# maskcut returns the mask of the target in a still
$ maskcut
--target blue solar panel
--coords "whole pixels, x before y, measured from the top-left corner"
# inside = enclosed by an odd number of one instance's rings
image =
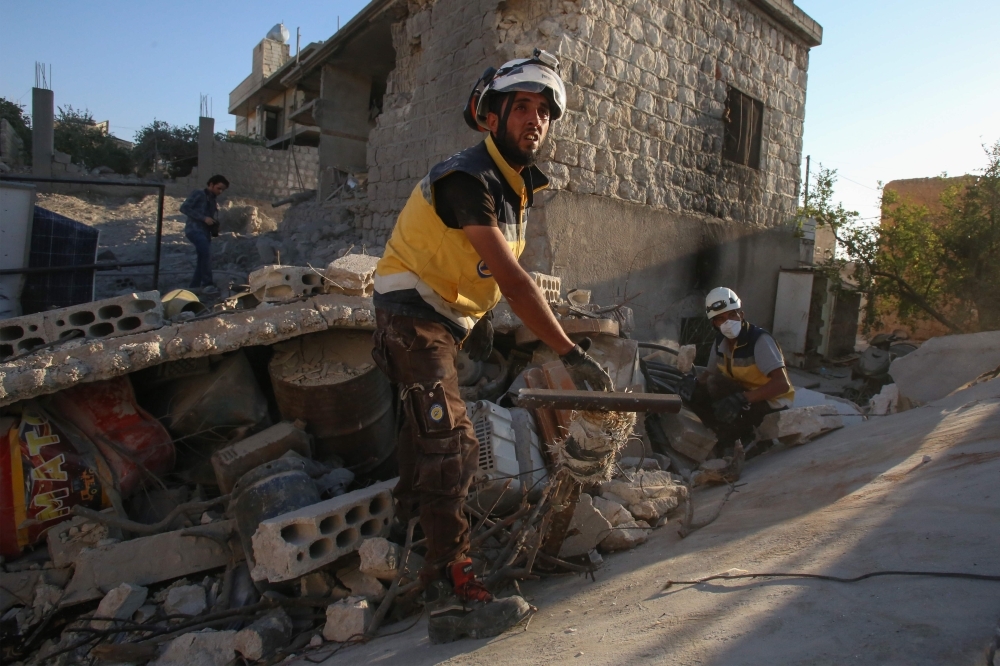
[[[30,268],[87,265],[95,263],[99,234],[99,230],[35,205],[34,211],[29,264]],[[28,274],[21,298],[23,313],[28,314],[84,303],[91,302],[94,296],[94,269],[84,269],[76,271]]]

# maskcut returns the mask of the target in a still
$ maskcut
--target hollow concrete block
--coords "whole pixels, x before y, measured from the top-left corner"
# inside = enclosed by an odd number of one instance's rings
[[[248,278],[250,290],[261,302],[277,302],[305,296],[315,295],[323,292],[323,275],[318,271],[308,267],[276,265],[268,265],[253,271]]]
[[[91,338],[106,338],[133,334],[161,327],[164,323],[163,308],[158,291],[147,291],[64,308],[46,313],[46,330],[52,342],[72,335]]]
[[[163,309],[158,291],[150,291],[112,298],[0,321],[0,361],[27,353],[39,347],[70,337],[93,338],[105,338],[129,335],[159,328],[163,325]]]
[[[398,480],[392,479],[263,521],[251,539],[255,563],[251,576],[256,581],[266,580],[273,582],[290,580],[328,564],[344,555],[358,550],[365,539],[387,535],[393,511],[392,489]]]

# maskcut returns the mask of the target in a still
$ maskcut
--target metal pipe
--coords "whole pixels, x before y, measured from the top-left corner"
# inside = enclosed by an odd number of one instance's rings
[[[538,389],[524,388],[519,391],[517,398],[518,406],[532,408],[571,409],[585,411],[661,412],[676,413],[680,410],[682,404],[679,396],[673,394],[631,393],[550,389]]]
[[[0,270],[0,275],[31,274],[69,272],[80,270],[91,270],[114,269],[126,267],[151,266],[155,265],[155,262],[103,262],[99,263],[80,265],[43,267],[38,267],[14,269],[4,269]]]
[[[165,187],[162,183],[159,188],[157,215],[157,219],[154,262],[153,275],[153,288],[158,291],[159,289],[159,278],[161,258],[162,233],[163,223],[163,215],[165,192]]]

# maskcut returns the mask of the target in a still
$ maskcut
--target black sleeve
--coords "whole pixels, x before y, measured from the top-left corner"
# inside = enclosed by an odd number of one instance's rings
[[[435,210],[448,228],[458,229],[468,226],[498,226],[494,202],[485,184],[473,176],[463,172],[454,172],[439,180],[434,186]]]

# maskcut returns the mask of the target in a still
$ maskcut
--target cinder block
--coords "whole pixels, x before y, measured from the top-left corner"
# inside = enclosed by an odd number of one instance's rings
[[[263,521],[252,538],[255,566],[251,574],[255,581],[267,580],[273,582],[290,580],[326,565],[344,555],[358,550],[365,539],[386,535],[393,512],[392,490],[398,479],[393,479]]]
[[[107,338],[133,334],[155,329],[163,326],[163,308],[158,291],[150,291],[122,296],[6,320],[0,324],[0,361],[27,353],[43,345],[52,343],[70,337],[93,338]]]
[[[276,459],[288,451],[293,450],[306,457],[311,457],[311,437],[301,429],[292,423],[282,422],[252,436],[216,451],[210,459],[222,494],[229,493],[238,480],[247,472],[260,465]]]
[[[543,294],[548,302],[553,303],[557,303],[561,301],[561,278],[537,272],[528,273],[533,279],[538,287],[542,290]]]
[[[0,361],[30,352],[34,349],[43,345],[50,341],[45,332],[44,313],[37,313],[0,321]]]
[[[45,313],[47,332],[53,341],[73,335],[82,335],[89,338],[106,338],[137,333],[158,328],[163,325],[163,308],[158,290],[127,295],[75,306]]]
[[[373,256],[357,254],[348,254],[330,263],[326,268],[326,293],[343,293],[348,295],[371,296],[373,292],[373,277],[379,258]]]
[[[287,266],[279,265],[268,265],[253,271],[249,276],[250,291],[262,302],[277,302],[305,296],[315,295],[323,292],[323,275],[318,271],[308,267]]]

